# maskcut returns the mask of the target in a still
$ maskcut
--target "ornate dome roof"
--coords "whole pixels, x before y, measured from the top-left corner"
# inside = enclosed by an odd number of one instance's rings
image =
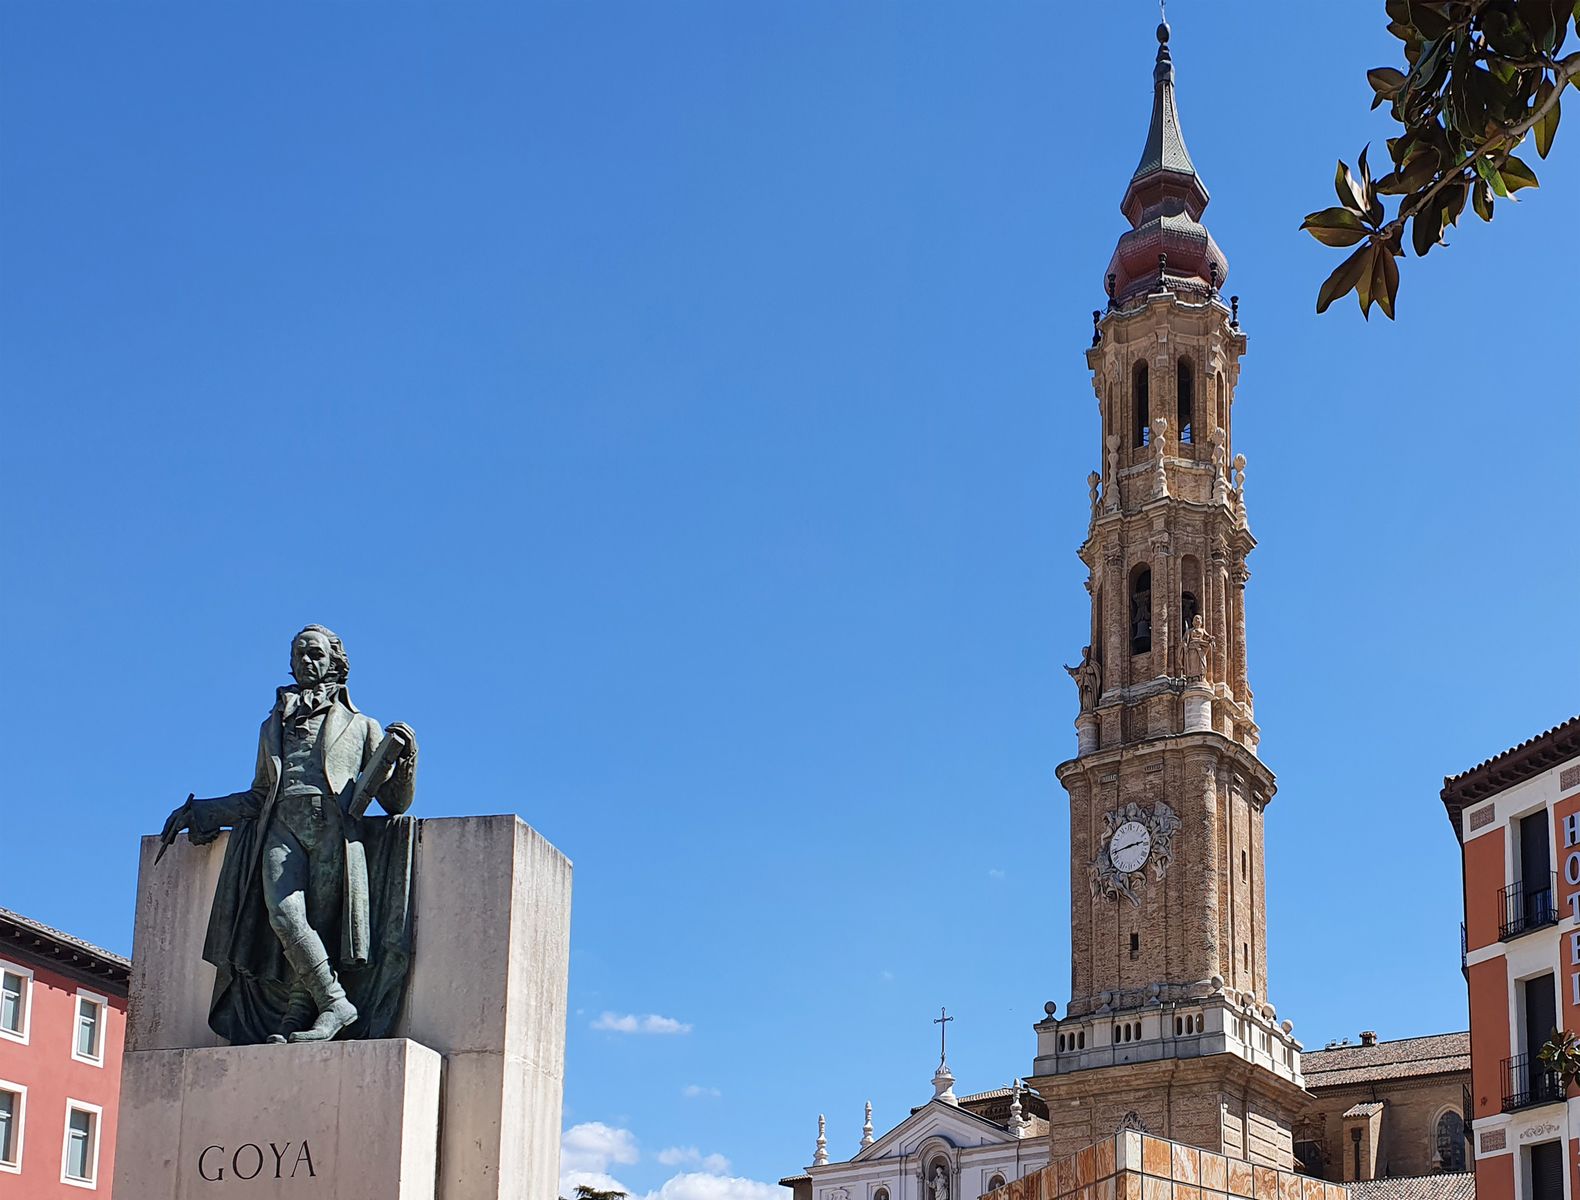
[[[1154,102],[1148,136],[1139,163],[1121,202],[1121,210],[1133,227],[1120,237],[1107,271],[1112,280],[1110,292],[1113,304],[1157,289],[1165,283],[1169,290],[1208,294],[1222,286],[1228,275],[1228,261],[1200,220],[1210,196],[1194,167],[1181,132],[1174,90],[1174,69],[1168,45],[1170,31],[1166,22],[1157,28],[1159,46],[1154,74]]]

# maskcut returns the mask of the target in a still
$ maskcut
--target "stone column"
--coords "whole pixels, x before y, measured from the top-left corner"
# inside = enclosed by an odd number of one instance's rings
[[[1171,649],[1172,597],[1178,594],[1173,557],[1167,533],[1158,533],[1152,537],[1153,563],[1153,602],[1154,622],[1153,626],[1154,676],[1172,675]]]
[[[1215,683],[1228,685],[1230,679],[1228,665],[1230,638],[1230,625],[1227,600],[1228,580],[1225,553],[1220,549],[1215,549],[1211,556],[1211,603],[1209,620],[1210,630],[1216,639],[1213,652],[1214,664],[1212,678]]]
[[[1187,760],[1187,774],[1197,807],[1188,831],[1196,845],[1192,848],[1202,867],[1200,878],[1203,888],[1200,905],[1190,932],[1193,956],[1190,967],[1197,978],[1206,979],[1223,974],[1219,944],[1219,896],[1223,887],[1220,847],[1217,783],[1217,756],[1209,751],[1204,750],[1191,753]]]
[[[1245,598],[1245,586],[1251,576],[1242,559],[1236,563],[1232,581],[1233,585],[1232,595],[1233,609],[1232,615],[1234,634],[1233,685],[1236,698],[1241,704],[1248,707],[1249,699],[1246,653]]]
[[[1105,695],[1122,687],[1128,682],[1129,647],[1128,642],[1129,608],[1130,602],[1122,548],[1117,545],[1110,545],[1105,553],[1102,580],[1103,610],[1100,617],[1104,650],[1102,689]]]
[[[1090,784],[1086,773],[1078,770],[1064,781],[1070,797],[1070,910],[1071,915],[1072,999],[1087,996],[1091,993],[1090,961],[1092,932],[1090,915],[1091,899],[1085,866],[1091,857],[1090,837],[1092,800]]]

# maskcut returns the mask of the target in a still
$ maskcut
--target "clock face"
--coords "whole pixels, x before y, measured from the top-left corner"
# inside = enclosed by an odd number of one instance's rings
[[[1126,874],[1140,870],[1147,860],[1152,847],[1152,835],[1147,826],[1137,821],[1127,821],[1119,826],[1112,835],[1108,849],[1110,860],[1115,869]]]

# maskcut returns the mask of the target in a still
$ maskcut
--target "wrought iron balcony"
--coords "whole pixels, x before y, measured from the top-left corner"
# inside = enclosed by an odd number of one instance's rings
[[[1500,890],[1500,940],[1508,940],[1536,929],[1557,923],[1558,918],[1554,872],[1528,881],[1518,881]]]
[[[1462,975],[1468,980],[1468,939],[1467,926],[1465,922],[1460,922],[1460,958]]]
[[[1510,1112],[1537,1105],[1560,1102],[1564,1099],[1565,1090],[1558,1073],[1533,1056],[1519,1055],[1503,1060],[1503,1083],[1502,1112]]]

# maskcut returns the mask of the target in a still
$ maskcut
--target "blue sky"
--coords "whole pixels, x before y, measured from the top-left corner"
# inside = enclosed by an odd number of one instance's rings
[[[1052,768],[1074,752],[1072,662],[1088,620],[1077,557],[1099,437],[1083,351],[1149,112],[1153,7],[997,4],[118,5],[0,7],[0,556],[6,769],[0,902],[124,952],[130,947],[136,842],[182,797],[242,787],[293,630],[319,620],[346,636],[360,705],[422,736],[421,813],[519,812],[576,861],[566,1161],[672,1200],[759,1200],[810,1159],[817,1112],[828,1112],[833,1154],[853,1152],[868,1097],[885,1128],[929,1094],[939,1004],[955,1012],[950,1058],[965,1091],[1028,1072],[1042,1002],[1068,999],[1067,808]],[[1580,131],[1561,137],[1539,190],[1405,271],[1397,324],[1363,322],[1350,299],[1319,320],[1312,299],[1337,257],[1296,230],[1303,213],[1330,203],[1333,161],[1387,135],[1363,72],[1395,58],[1378,0],[1310,6],[1178,1],[1171,8],[1183,122],[1250,339],[1237,412],[1253,529],[1249,660],[1267,759],[1282,783],[1268,822],[1272,998],[1309,1047],[1371,1027],[1388,1037],[1463,1027],[1457,853],[1436,795],[1442,778],[1575,713],[1575,457],[1573,260]]]

